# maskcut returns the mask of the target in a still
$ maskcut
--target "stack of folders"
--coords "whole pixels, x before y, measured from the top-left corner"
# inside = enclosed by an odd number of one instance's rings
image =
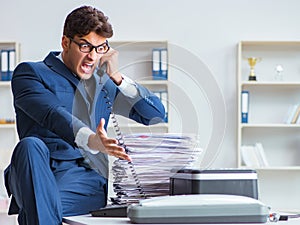
[[[141,133],[124,136],[125,143],[129,150],[129,155],[131,156],[134,169],[137,176],[136,178],[131,170],[130,165],[127,161],[121,160],[115,160],[112,167],[113,179],[113,186],[116,197],[112,198],[113,204],[126,204],[135,203],[144,198],[148,198],[160,196],[169,195],[170,186],[170,177],[176,173],[179,169],[194,167],[194,163],[198,162],[203,149],[199,148],[198,138],[194,135],[170,134],[147,134]]]
[[[1,69],[0,73],[1,77],[1,81],[7,81],[11,80],[13,71],[16,65],[16,60],[15,49],[3,49],[1,50],[0,51],[0,60],[1,64],[0,65]]]
[[[166,48],[154,48],[152,51],[152,69],[153,79],[156,80],[167,80],[168,78],[168,52]]]

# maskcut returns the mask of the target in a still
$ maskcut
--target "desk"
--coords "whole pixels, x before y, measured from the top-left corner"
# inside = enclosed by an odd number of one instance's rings
[[[127,224],[131,224],[129,219],[128,218],[124,218],[100,217],[93,217],[90,215],[82,215],[80,216],[75,216],[67,217],[63,218],[63,222],[70,225],[112,225]]]
[[[90,215],[81,215],[83,216],[79,216],[65,217],[63,220],[64,223],[71,225],[104,225],[102,224],[108,225],[131,224],[130,220],[127,218],[120,218],[100,217],[93,217]],[[280,221],[276,223],[267,221],[269,222],[264,224],[272,225],[270,224],[277,225],[299,225],[300,223],[300,218],[296,218],[298,219],[291,219],[287,221]],[[254,225],[254,223],[249,223],[249,225]],[[240,225],[248,225],[244,223]],[[263,224],[261,223],[257,223],[261,225]],[[218,224],[220,225],[225,225],[223,224]],[[204,225],[206,224],[202,224],[200,225]],[[211,225],[213,225],[212,224],[208,224]],[[213,224],[215,225],[217,225],[217,224]]]

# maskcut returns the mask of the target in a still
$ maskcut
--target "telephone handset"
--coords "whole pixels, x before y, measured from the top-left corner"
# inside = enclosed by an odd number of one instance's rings
[[[113,126],[116,136],[116,140],[117,140],[119,145],[124,148],[126,153],[128,154],[129,151],[128,150],[127,146],[125,145],[124,138],[117,120],[115,113],[113,112],[112,103],[109,97],[108,92],[105,87],[104,85],[102,89],[102,90],[105,94],[106,103],[109,109],[111,109],[111,118]],[[130,171],[133,177],[136,184],[136,187],[139,191],[142,197],[146,198],[146,195],[142,187],[137,175],[136,171],[132,162],[128,162]],[[107,64],[105,61],[97,71],[97,75],[99,75],[100,79],[99,84],[102,84],[102,78],[106,72],[107,70]]]
[[[107,70],[107,62],[104,62],[101,66],[97,71],[97,75],[99,75],[100,79],[99,84],[102,84],[102,78],[106,72]]]

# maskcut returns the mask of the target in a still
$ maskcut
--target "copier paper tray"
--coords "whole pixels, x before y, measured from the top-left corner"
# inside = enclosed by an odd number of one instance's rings
[[[142,200],[137,204],[128,205],[127,215],[132,223],[144,223],[149,224],[153,223],[174,224],[209,223],[266,223],[270,212],[267,206],[266,206],[258,200],[245,196],[209,194],[196,194],[192,195],[187,195],[165,196]]]

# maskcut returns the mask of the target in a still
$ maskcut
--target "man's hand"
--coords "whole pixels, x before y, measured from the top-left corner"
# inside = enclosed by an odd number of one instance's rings
[[[108,52],[101,57],[99,64],[99,69],[105,62],[106,64],[106,72],[109,76],[111,80],[113,80],[116,85],[120,85],[122,81],[122,75],[119,71],[118,64],[118,55],[119,55],[118,51],[115,50],[111,48]]]
[[[89,148],[93,150],[97,150],[103,153],[114,156],[118,158],[123,159],[128,161],[132,161],[129,155],[125,153],[125,149],[118,145],[118,141],[116,139],[108,138],[107,133],[104,128],[105,123],[105,119],[102,118],[97,128],[97,130],[96,134],[90,135],[88,140],[88,144]]]

